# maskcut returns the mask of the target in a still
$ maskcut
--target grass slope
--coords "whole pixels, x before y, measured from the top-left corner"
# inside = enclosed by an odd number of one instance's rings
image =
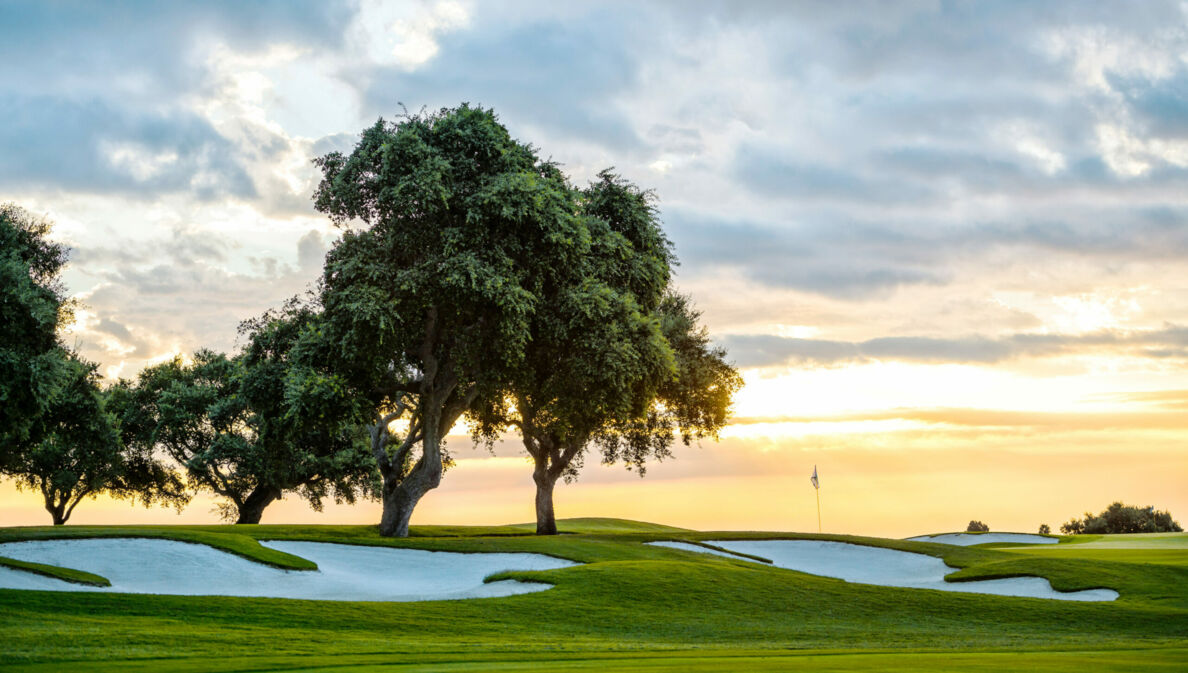
[[[260,670],[458,670],[631,670],[636,671],[795,670],[1183,670],[1188,660],[1188,567],[1154,561],[1146,564],[1079,557],[1048,557],[1012,548],[1003,550],[845,536],[692,531],[610,520],[559,522],[571,534],[543,538],[523,534],[523,526],[416,528],[410,540],[384,539],[370,526],[237,526],[0,528],[0,541],[61,536],[140,535],[199,541],[276,565],[277,558],[256,540],[295,539],[468,552],[521,551],[544,553],[586,564],[554,571],[506,573],[502,576],[553,583],[550,591],[496,599],[385,604],[242,598],[0,591],[0,663],[16,670],[61,670],[86,664],[86,670]],[[1048,577],[1059,590],[1109,586],[1122,594],[1112,603],[1080,603],[857,585],[734,559],[641,544],[648,541],[791,537],[855,542],[934,555],[961,569],[959,579],[1026,574]]]
[[[0,557],[0,565],[17,570],[28,572],[78,584],[105,587],[111,586],[110,581],[103,577],[87,572],[63,567],[24,561],[4,557]]]

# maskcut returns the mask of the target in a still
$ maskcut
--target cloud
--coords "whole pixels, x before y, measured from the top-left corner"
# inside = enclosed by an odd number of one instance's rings
[[[316,2],[210,3],[168,3],[112,2],[97,6],[10,2],[0,9],[0,117],[6,121],[0,128],[0,190],[61,189],[77,192],[150,196],[181,192],[200,200],[233,197],[250,200],[260,194],[245,165],[261,147],[248,147],[224,135],[201,110],[204,99],[218,93],[213,88],[217,74],[206,56],[218,48],[266,51],[270,44],[291,43],[300,46],[335,46],[340,42],[350,13],[348,7]]]
[[[1050,412],[965,408],[898,408],[889,410],[813,416],[799,416],[745,417],[732,419],[732,424],[739,426],[778,424],[837,423],[873,423],[895,420],[969,428],[1002,428],[1043,429],[1047,431],[1078,432],[1112,430],[1145,430],[1188,429],[1188,420],[1182,414],[1162,412]]]
[[[329,242],[324,234],[310,230],[296,241],[295,265],[271,257],[259,258],[250,272],[229,270],[220,264],[227,242],[208,233],[178,232],[129,258],[106,256],[85,258],[99,279],[99,285],[77,297],[84,308],[84,320],[66,335],[68,343],[78,343],[83,355],[107,366],[103,371],[109,378],[132,375],[145,365],[176,353],[190,353],[202,347],[225,351],[235,350],[239,322],[262,312],[307,289],[318,277]],[[121,259],[118,264],[108,265],[114,259]]]
[[[758,193],[783,199],[886,203],[919,202],[932,199],[933,193],[925,183],[901,180],[888,173],[878,176],[861,175],[851,166],[840,168],[827,165],[807,163],[793,159],[797,152],[775,147],[742,146],[738,151],[733,168],[734,176],[739,183]]]
[[[152,219],[185,233],[195,208],[230,203],[252,211],[223,242],[120,229],[111,215],[76,225],[110,227],[113,235],[81,237],[74,270],[105,292],[215,303],[227,314],[238,311],[233,299],[190,293],[190,285],[222,286],[220,278],[277,277],[317,265],[316,240],[301,241],[294,259],[265,248],[279,230],[289,245],[308,229],[309,195],[318,178],[309,158],[353,146],[359,130],[377,116],[468,101],[494,107],[513,133],[564,164],[578,182],[607,165],[658,193],[667,228],[684,265],[679,279],[701,293],[722,292],[706,318],[731,332],[770,332],[771,323],[793,321],[842,338],[792,343],[736,336],[740,357],[750,362],[838,362],[866,358],[995,363],[1075,346],[1040,345],[980,334],[988,315],[1001,330],[1068,330],[998,306],[999,295],[1024,289],[1039,296],[1135,293],[1144,325],[1188,321],[1188,306],[1165,287],[1188,262],[1188,208],[1182,200],[1188,162],[1180,121],[1188,69],[1174,56],[1188,49],[1180,3],[1156,1],[1138,11],[1074,2],[979,5],[928,2],[854,5],[674,3],[507,5],[434,2],[404,7],[347,2],[163,4],[107,3],[101,8],[29,3],[0,8],[0,182],[0,195],[52,198],[90,194],[170,214]],[[1176,357],[1178,345],[1125,345],[1147,357]],[[176,320],[162,303],[160,323]]]
[[[563,21],[546,15],[512,23],[504,18],[505,9],[481,4],[466,27],[436,35],[434,56],[412,70],[404,66],[361,67],[349,75],[362,81],[366,110],[390,118],[399,112],[401,102],[414,110],[424,105],[434,108],[468,102],[494,108],[507,124],[515,128],[533,127],[560,135],[580,138],[622,151],[637,146],[640,141],[628,111],[615,104],[618,94],[633,86],[636,72],[642,67],[635,38],[643,39],[629,13],[589,8],[579,20]]]
[[[1155,390],[1096,395],[1094,399],[1135,403],[1173,410],[1188,410],[1188,390],[1174,389],[1170,390]]]
[[[850,342],[792,338],[773,335],[724,335],[720,340],[740,367],[756,367],[782,365],[803,366],[826,366],[875,360],[940,364],[945,363],[990,365],[1021,358],[1055,356],[1100,351],[1122,352],[1135,356],[1153,358],[1188,358],[1188,327],[1169,325],[1161,329],[1141,331],[1122,331],[1106,330],[1085,334],[1054,334],[1022,333],[998,337],[977,336],[947,337],[906,336],[902,337],[882,337],[859,342]]]
[[[19,95],[0,96],[0,116],[6,120],[0,128],[0,143],[7,149],[0,161],[0,183],[10,189],[50,184],[63,189],[95,192],[153,194],[172,191],[189,191],[202,200],[229,195],[247,198],[255,196],[255,187],[243,168],[233,158],[238,152],[203,119],[190,112],[176,109],[157,114],[143,114],[98,100],[75,102],[46,97],[25,98]]]

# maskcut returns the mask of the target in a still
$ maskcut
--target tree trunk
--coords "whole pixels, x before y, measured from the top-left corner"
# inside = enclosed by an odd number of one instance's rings
[[[47,511],[51,514],[53,525],[56,526],[64,525],[68,517],[65,513],[65,504],[56,505],[47,499],[45,507]]]
[[[552,474],[548,467],[548,456],[533,457],[535,463],[533,476],[536,487],[535,505],[537,526],[536,533],[540,535],[556,535],[557,531],[553,501],[553,490],[559,474]]]
[[[255,488],[238,508],[238,517],[235,524],[258,524],[261,520],[264,509],[273,502],[279,499],[282,494],[280,490],[272,486],[261,485]]]
[[[441,483],[443,465],[440,450],[440,418],[427,413],[424,418],[422,446],[422,455],[408,474],[401,479],[399,467],[395,465],[391,473],[384,478],[383,509],[379,532],[384,537],[407,537],[409,533],[409,522],[414,509],[424,495]]]

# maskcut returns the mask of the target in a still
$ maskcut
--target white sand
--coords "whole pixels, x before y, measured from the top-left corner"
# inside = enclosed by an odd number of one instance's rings
[[[355,601],[411,601],[506,596],[548,589],[549,584],[508,581],[482,583],[485,576],[504,570],[544,570],[568,567],[577,564],[543,555],[523,553],[483,553],[469,554],[308,542],[274,541],[263,545],[311,560],[320,567],[317,571],[284,571],[203,545],[156,539],[101,538],[0,543],[0,556],[87,571],[110,579],[111,588],[79,585],[15,570],[0,571],[0,588],[38,589],[191,595],[221,595]]]
[[[944,581],[944,576],[954,571],[939,558],[895,550],[836,542],[801,540],[760,540],[756,541],[707,541],[717,547],[770,559],[779,567],[822,576],[838,578],[850,582],[888,586],[935,589],[949,591],[1081,601],[1111,601],[1118,597],[1117,592],[1107,589],[1097,589],[1075,592],[1056,592],[1045,578],[1033,577],[1014,578],[953,583]],[[725,556],[726,554],[694,545],[670,542],[658,542],[653,544]]]
[[[929,542],[961,546],[994,543],[1049,544],[1058,544],[1059,539],[1035,534],[1013,533],[983,533],[979,534],[957,533],[949,533],[931,536],[927,535],[907,538],[907,540]]]

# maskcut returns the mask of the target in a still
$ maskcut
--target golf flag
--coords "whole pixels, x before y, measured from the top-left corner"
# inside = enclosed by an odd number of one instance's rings
[[[813,483],[814,488],[819,489],[819,483],[817,471],[817,468],[814,464],[814,470],[811,479],[812,485]]]

